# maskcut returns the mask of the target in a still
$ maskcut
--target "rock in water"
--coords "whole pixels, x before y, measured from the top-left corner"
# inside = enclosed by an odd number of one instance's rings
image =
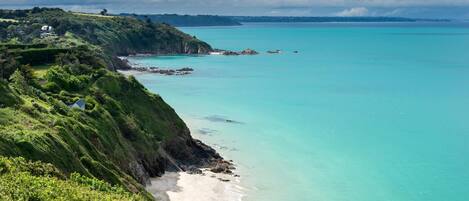
[[[241,53],[240,51],[240,54],[245,55],[255,55],[260,54],[258,52],[252,49],[249,49],[249,48],[245,50],[244,49]]]

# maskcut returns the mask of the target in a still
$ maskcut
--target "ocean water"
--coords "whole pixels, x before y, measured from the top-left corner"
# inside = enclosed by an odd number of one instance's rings
[[[145,66],[178,67],[191,67],[195,69],[194,74],[187,76],[163,76],[151,74],[143,74],[136,76],[148,89],[161,95],[183,118],[193,129],[193,135],[218,149],[228,159],[235,160],[248,201],[469,201],[469,26],[465,24],[402,24],[396,23],[378,24],[322,24],[300,23],[296,24],[249,24],[238,27],[184,28],[183,31],[190,33],[218,48],[234,50],[252,48],[262,53],[256,56],[168,56],[131,58],[132,62]],[[264,52],[281,48],[282,54],[268,54]]]

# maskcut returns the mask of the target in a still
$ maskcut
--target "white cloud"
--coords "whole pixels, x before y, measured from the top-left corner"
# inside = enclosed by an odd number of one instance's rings
[[[395,9],[394,9],[390,11],[386,12],[383,14],[381,15],[384,16],[400,16],[404,14],[405,13],[405,9],[399,8]]]
[[[367,16],[369,13],[368,9],[364,7],[356,7],[354,8],[346,9],[342,11],[335,14],[336,16],[347,17],[363,16]]]

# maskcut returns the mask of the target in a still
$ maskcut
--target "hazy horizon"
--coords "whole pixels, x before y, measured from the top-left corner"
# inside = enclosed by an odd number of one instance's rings
[[[464,19],[469,19],[469,0],[446,0],[442,1],[432,0],[335,0],[328,1],[322,0],[236,0],[197,0],[138,0],[129,2],[124,0],[10,0],[0,0],[0,7],[4,9],[23,9],[33,7],[58,7],[67,10],[86,12],[98,12],[105,8],[111,13],[164,14],[214,15],[235,16],[295,16],[318,17],[359,17],[363,16],[372,17],[394,17],[427,18]]]

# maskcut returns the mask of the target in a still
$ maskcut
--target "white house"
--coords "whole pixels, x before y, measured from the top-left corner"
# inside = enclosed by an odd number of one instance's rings
[[[53,27],[51,26],[45,25],[41,27],[41,31],[46,32],[52,32],[53,31]]]

